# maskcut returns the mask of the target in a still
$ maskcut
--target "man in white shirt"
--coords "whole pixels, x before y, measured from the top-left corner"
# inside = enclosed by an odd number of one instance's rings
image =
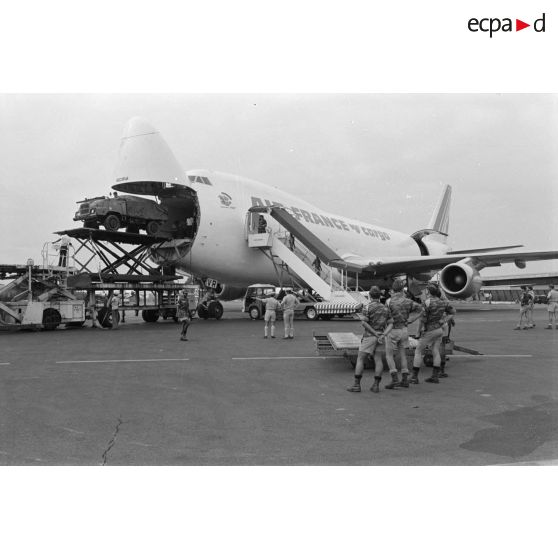
[[[293,293],[292,290],[288,290],[286,295],[281,302],[281,306],[283,310],[284,330],[284,339],[294,339],[294,313],[296,305],[300,303],[297,298]]]
[[[274,295],[270,295],[267,299],[264,300],[265,309],[264,320],[265,323],[264,328],[264,337],[266,340],[268,336],[268,332],[270,329],[271,338],[275,338],[275,332],[276,310],[280,307],[280,303]]]
[[[558,291],[555,290],[554,285],[550,285],[550,290],[547,295],[548,309],[549,323],[546,329],[552,329],[553,327],[558,330],[558,325],[556,325],[558,309]]]

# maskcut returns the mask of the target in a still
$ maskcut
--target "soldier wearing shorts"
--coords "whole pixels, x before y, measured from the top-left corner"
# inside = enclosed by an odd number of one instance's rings
[[[377,352],[378,345],[384,342],[385,337],[390,331],[392,327],[392,320],[390,316],[388,308],[380,302],[381,290],[377,287],[373,286],[370,290],[370,296],[371,302],[364,306],[362,313],[363,317],[361,322],[365,330],[362,337],[358,353],[354,376],[354,384],[346,389],[351,392],[361,392],[361,380],[363,373],[365,360],[370,355],[374,355],[375,368],[374,383],[370,389],[375,393],[379,393],[379,386],[383,369],[382,355]]]
[[[177,300],[177,312],[176,314],[178,319],[181,324],[181,334],[180,339],[183,341],[187,341],[187,332],[188,328],[191,323],[191,315],[189,305],[188,292],[185,288],[180,294]]]
[[[527,286],[521,286],[520,300],[519,298],[520,306],[519,320],[514,330],[529,329],[529,313],[531,298],[527,289]],[[525,325],[523,325],[525,319]]]
[[[275,295],[271,295],[264,300],[265,309],[264,320],[264,337],[266,340],[268,336],[268,332],[270,329],[271,338],[275,338],[275,332],[276,310],[280,307],[280,303]]]
[[[422,358],[422,354],[427,345],[432,349],[434,364],[431,377],[426,379],[426,382],[433,383],[439,383],[439,378],[441,362],[440,346],[442,341],[444,325],[448,322],[455,313],[454,308],[445,301],[441,300],[441,292],[436,284],[429,284],[427,288],[430,297],[424,303],[424,311],[419,328],[419,341],[415,351],[413,366],[413,373],[410,382],[416,384],[420,383],[418,377]]]
[[[550,290],[547,296],[548,308],[549,323],[546,329],[552,329],[553,325],[558,330],[558,325],[556,325],[557,320],[558,308],[558,291],[555,290],[554,285],[550,285]]]
[[[299,303],[297,297],[293,294],[292,290],[289,290],[282,300],[281,305],[283,311],[284,329],[284,339],[294,339],[294,316],[295,308]]]
[[[393,320],[393,327],[386,338],[386,360],[388,364],[392,381],[384,387],[391,390],[398,386],[409,388],[409,382],[408,378],[409,374],[406,350],[408,346],[408,332],[407,325],[413,322],[422,316],[423,310],[423,306],[406,297],[404,293],[404,282],[400,280],[395,280],[392,286],[393,295],[386,302]],[[398,372],[394,356],[397,351],[399,354],[402,379],[399,383]],[[409,321],[409,315],[417,313],[413,319]]]

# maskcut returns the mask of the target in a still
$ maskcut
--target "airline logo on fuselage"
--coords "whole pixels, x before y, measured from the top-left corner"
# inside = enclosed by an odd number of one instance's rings
[[[221,203],[221,207],[230,208],[230,209],[234,209],[234,207],[231,207],[232,201],[232,197],[228,194],[224,192],[221,192],[218,196],[219,199]]]
[[[351,223],[347,223],[341,219],[329,217],[297,208],[293,206],[288,207],[281,203],[277,202],[271,202],[267,199],[263,200],[253,196],[251,198],[252,206],[264,207],[273,205],[283,208],[300,221],[304,220],[305,222],[346,231],[353,231],[363,235],[377,238],[384,241],[390,240],[389,234],[385,232]]]

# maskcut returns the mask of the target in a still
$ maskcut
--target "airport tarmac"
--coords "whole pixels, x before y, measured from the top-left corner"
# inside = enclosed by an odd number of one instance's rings
[[[362,394],[347,393],[346,387],[352,383],[352,369],[346,359],[317,357],[312,332],[360,331],[361,326],[352,320],[295,321],[295,340],[282,340],[282,322],[278,323],[276,339],[263,339],[263,321],[250,321],[238,302],[226,303],[222,321],[194,319],[187,342],[179,341],[179,326],[170,320],[147,324],[129,312],[125,323],[116,331],[85,328],[47,332],[0,333],[0,465],[451,465],[554,464],[558,457],[558,330],[546,330],[546,307],[535,307],[535,330],[513,331],[518,312],[516,306],[458,304],[457,324],[452,336],[457,344],[484,352],[481,357],[455,353],[446,367],[450,377],[433,386],[423,381],[431,369],[422,367],[420,385],[388,391],[386,371],[380,394],[370,393],[371,373],[365,370]]]

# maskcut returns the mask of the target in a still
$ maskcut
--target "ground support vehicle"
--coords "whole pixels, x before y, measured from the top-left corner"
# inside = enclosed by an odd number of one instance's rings
[[[155,201],[132,195],[121,195],[113,197],[103,196],[79,201],[80,206],[74,217],[75,222],[79,220],[84,221],[84,227],[97,228],[102,224],[107,231],[114,232],[125,226],[127,232],[138,233],[140,229],[145,229],[148,235],[155,236],[159,233],[161,226],[168,220],[168,211]]]
[[[121,297],[118,317],[129,311],[140,313],[145,322],[156,322],[159,318],[176,320],[176,304],[178,292],[184,289],[188,290],[190,306],[194,315],[201,295],[201,290],[198,285],[185,283],[184,278],[175,274],[174,269],[153,265],[152,257],[153,251],[167,239],[133,233],[107,231],[98,229],[78,228],[56,233],[70,237],[77,246],[73,252],[73,267],[75,271],[68,279],[68,287],[82,291],[87,301],[89,316],[94,308],[99,322],[105,327],[112,327],[112,314],[109,302],[116,291]]]
[[[351,332],[332,332],[327,334],[317,333],[313,334],[316,352],[319,356],[342,357],[348,360],[353,368],[356,363],[361,337]],[[449,361],[449,356],[456,350],[470,354],[481,355],[478,351],[455,345],[449,336],[443,338],[441,349],[441,357]],[[407,351],[408,367],[411,369],[415,351],[418,341],[415,337],[410,337]],[[425,366],[431,367],[433,364],[433,358],[431,350],[428,346],[423,355],[423,362]],[[365,368],[374,368],[374,363],[373,358],[368,358],[365,364]],[[381,345],[378,349],[384,357],[384,366],[387,367],[387,363],[385,360],[385,345]],[[396,363],[399,367],[398,357],[396,354]]]
[[[254,320],[263,319],[265,312],[265,307],[264,300],[270,296],[277,296],[281,297],[281,288],[270,284],[256,284],[248,287],[244,297],[242,311],[248,313],[250,318]],[[317,302],[316,298],[308,294],[304,294],[299,292],[294,292],[300,302],[295,308],[295,317],[304,317],[309,320],[317,320],[319,316],[314,306]],[[282,319],[283,310],[279,309],[276,312],[277,319]]]
[[[0,288],[0,330],[16,330],[23,329],[40,330],[52,330],[63,324],[71,327],[84,325],[85,317],[85,302],[78,294],[67,288],[64,284],[65,275],[61,272],[54,273],[50,270],[41,266],[35,266],[31,263],[27,266],[2,266],[2,275],[16,276],[11,282]]]

